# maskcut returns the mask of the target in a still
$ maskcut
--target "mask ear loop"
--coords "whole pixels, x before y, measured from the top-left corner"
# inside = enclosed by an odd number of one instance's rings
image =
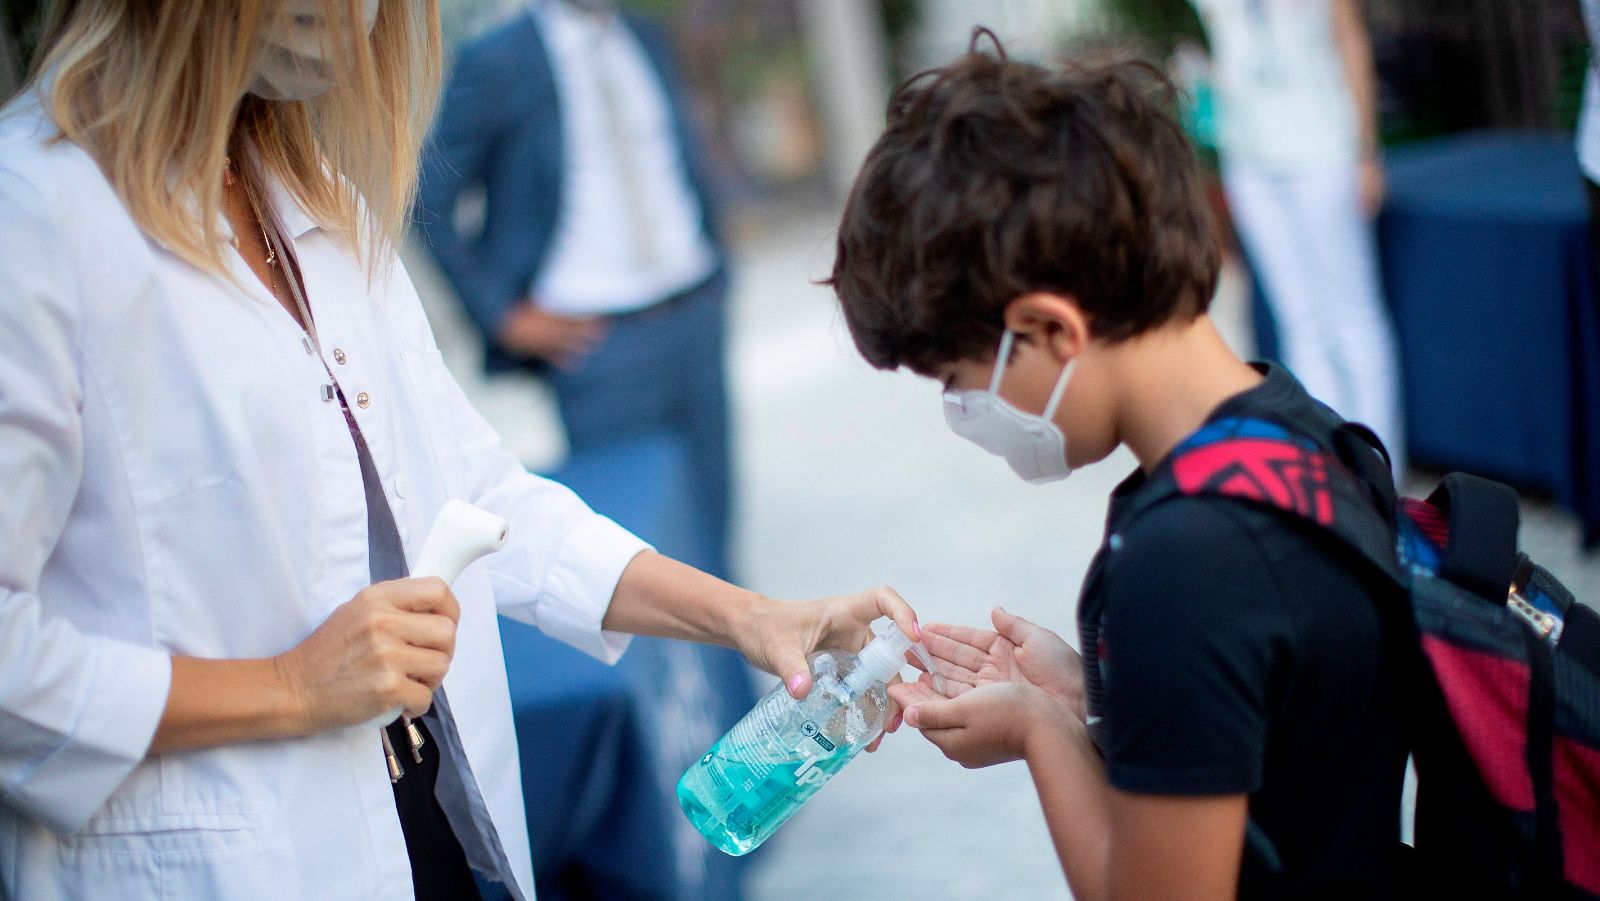
[[[1066,363],[1051,394],[1042,416],[1043,420],[1052,420],[1061,401],[1071,373],[1077,361],[1077,356]]]
[[[989,393],[998,396],[1003,377],[1004,370],[1009,361],[1014,346],[1015,334],[1007,328],[1003,334],[989,388]]]

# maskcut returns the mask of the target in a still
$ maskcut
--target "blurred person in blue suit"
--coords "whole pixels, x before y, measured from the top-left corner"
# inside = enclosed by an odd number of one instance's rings
[[[729,577],[730,458],[727,390],[724,376],[726,261],[712,200],[664,29],[605,0],[532,0],[508,21],[460,49],[445,91],[420,185],[418,225],[486,344],[488,371],[533,370],[553,387],[572,451],[580,453],[652,434],[679,435],[686,447],[700,553],[686,556],[709,572]],[[468,227],[464,200],[482,194],[482,227]]]

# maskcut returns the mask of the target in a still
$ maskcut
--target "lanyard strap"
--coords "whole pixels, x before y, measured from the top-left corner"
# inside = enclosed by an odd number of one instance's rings
[[[269,228],[264,229],[270,248],[281,262],[280,269],[301,316],[306,335],[330,380],[356,449],[363,483],[367,512],[370,578],[373,583],[407,577],[409,572],[398,527],[367,442],[341,388],[322,354],[322,349],[301,280],[298,262],[283,239],[274,216]],[[262,211],[263,221],[272,214]]]

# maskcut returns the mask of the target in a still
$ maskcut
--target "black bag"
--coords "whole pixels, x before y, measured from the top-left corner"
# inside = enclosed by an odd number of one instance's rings
[[[1403,686],[1412,715],[1411,740],[1419,783],[1412,877],[1428,896],[1460,898],[1600,898],[1600,616],[1575,600],[1558,580],[1517,550],[1517,494],[1504,485],[1461,473],[1450,475],[1427,500],[1397,498],[1383,446],[1365,427],[1347,423],[1329,436],[1305,436],[1290,425],[1254,417],[1214,421],[1184,442],[1153,476],[1145,509],[1173,496],[1213,496],[1275,510],[1336,540],[1395,587],[1385,621],[1406,632],[1417,651]]]

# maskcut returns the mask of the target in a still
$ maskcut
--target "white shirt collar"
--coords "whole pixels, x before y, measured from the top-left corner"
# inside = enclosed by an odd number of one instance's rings
[[[267,185],[267,199],[271,208],[285,232],[286,237],[292,240],[297,240],[312,231],[321,227],[321,224],[312,219],[276,174],[268,173],[266,177]]]

